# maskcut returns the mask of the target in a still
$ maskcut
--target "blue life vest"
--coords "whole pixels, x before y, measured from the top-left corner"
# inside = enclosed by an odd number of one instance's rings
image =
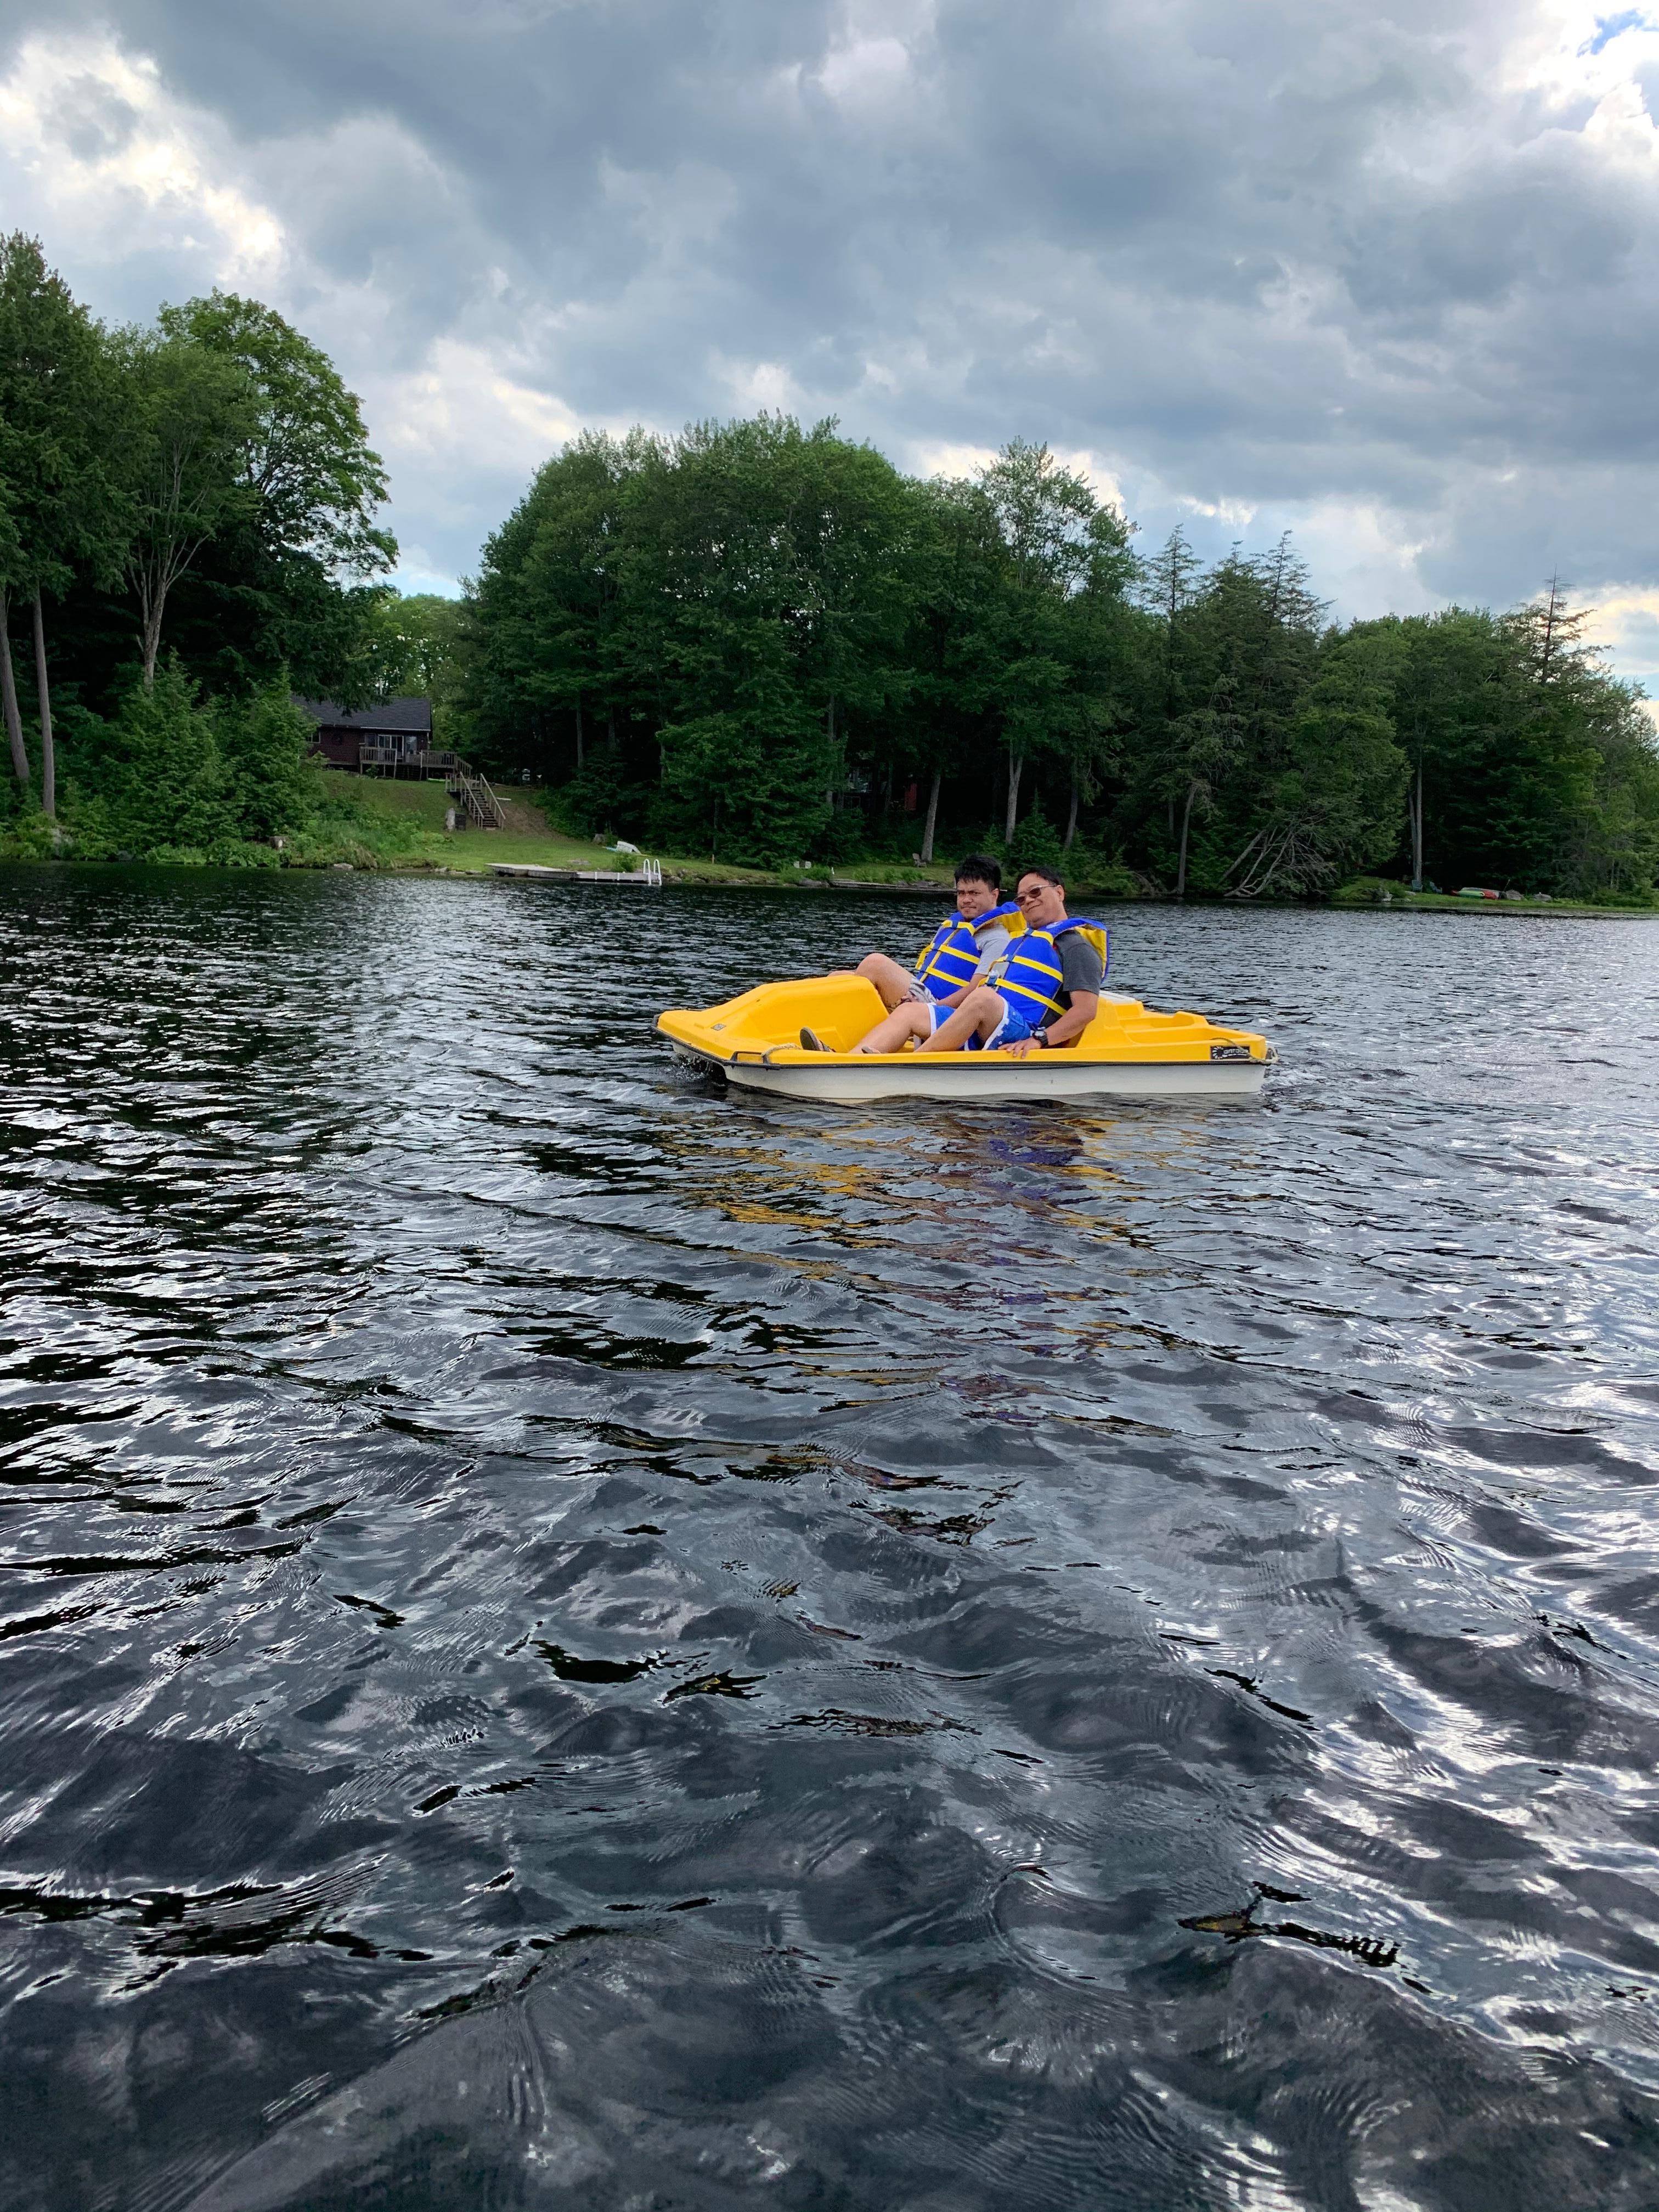
[[[1012,902],[996,907],[970,923],[959,915],[951,915],[941,922],[930,945],[921,952],[915,973],[928,997],[939,1000],[973,982],[981,956],[976,933],[997,922],[1007,926],[1008,918],[1018,914],[1018,907]]]
[[[1084,917],[1069,917],[1049,927],[1030,928],[1013,941],[992,982],[1009,1007],[1034,1029],[1059,1016],[1063,971],[1056,939],[1070,931],[1081,929],[1102,957],[1103,977],[1109,964],[1109,932],[1104,926]]]

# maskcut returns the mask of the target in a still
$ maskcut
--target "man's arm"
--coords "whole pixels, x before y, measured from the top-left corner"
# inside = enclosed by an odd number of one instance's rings
[[[1067,1044],[1078,1037],[1093,1019],[1098,1009],[1099,1000],[1097,993],[1079,992],[1073,994],[1071,1006],[1054,1022],[1046,1026],[1050,1048]]]

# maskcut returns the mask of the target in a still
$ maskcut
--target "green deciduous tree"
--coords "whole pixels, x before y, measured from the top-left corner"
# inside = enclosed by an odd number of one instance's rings
[[[353,656],[354,696],[382,701],[411,695],[431,698],[435,708],[453,703],[460,683],[465,608],[462,601],[434,594],[401,594],[390,586],[371,586],[357,594],[361,626],[358,646]]]
[[[155,331],[125,334],[125,368],[137,410],[131,477],[136,520],[126,565],[139,605],[145,681],[152,680],[170,594],[188,572],[202,572],[209,547],[216,556],[211,580],[223,613],[235,599],[283,659],[307,658],[305,629],[334,625],[333,652],[349,661],[355,625],[342,620],[337,580],[369,577],[395,559],[395,541],[372,520],[387,489],[380,457],[369,447],[357,402],[324,353],[264,305],[216,292],[208,298],[161,310]]]
[[[1090,758],[1111,716],[1101,692],[1084,612],[1085,589],[1103,598],[1121,598],[1130,577],[1127,526],[1115,510],[1101,504],[1084,476],[1060,465],[1048,447],[1015,440],[982,471],[978,483],[994,513],[1007,554],[1008,576],[999,609],[1002,664],[999,689],[1007,766],[1003,834],[1012,840],[1018,818],[1021,783],[1027,762],[1053,754],[1066,763],[1070,776]]]
[[[131,519],[124,565],[138,607],[142,665],[145,685],[154,683],[169,597],[210,541],[238,523],[252,523],[258,503],[241,463],[257,421],[257,398],[242,365],[207,349],[183,333],[133,331],[121,334],[118,357],[131,408],[126,484]]]
[[[118,562],[122,515],[113,467],[122,398],[101,330],[46,264],[40,242],[16,233],[0,242],[0,686],[14,770],[26,788],[29,780],[10,654],[7,602],[15,596],[29,603],[41,751],[41,808],[49,817],[56,812],[56,764],[44,602],[64,594],[80,567],[102,577]]]
[[[1269,892],[1307,895],[1390,855],[1398,842],[1400,810],[1409,772],[1406,757],[1395,743],[1384,691],[1374,681],[1362,655],[1343,650],[1339,642],[1323,659],[1323,665],[1297,703],[1283,737],[1279,762],[1260,795],[1260,826],[1233,866],[1238,895],[1255,897]]]
[[[161,310],[157,322],[164,338],[194,346],[240,370],[252,401],[238,455],[237,479],[252,498],[258,531],[265,543],[290,555],[310,555],[332,574],[366,578],[390,566],[396,557],[396,541],[374,520],[388,495],[381,458],[369,447],[359,404],[325,354],[269,307],[217,290],[210,296]]]

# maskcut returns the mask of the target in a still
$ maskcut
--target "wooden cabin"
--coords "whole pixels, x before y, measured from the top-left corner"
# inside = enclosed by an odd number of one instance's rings
[[[433,722],[430,700],[421,696],[394,699],[349,711],[335,702],[295,698],[294,704],[317,725],[316,749],[331,766],[356,770],[368,769],[422,775],[440,769],[432,747]]]

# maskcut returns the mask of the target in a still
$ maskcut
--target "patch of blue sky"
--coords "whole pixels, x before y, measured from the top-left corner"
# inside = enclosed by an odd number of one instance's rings
[[[1595,35],[1577,50],[1581,55],[1598,56],[1607,45],[1629,30],[1659,28],[1641,9],[1626,9],[1613,15],[1597,18]]]

